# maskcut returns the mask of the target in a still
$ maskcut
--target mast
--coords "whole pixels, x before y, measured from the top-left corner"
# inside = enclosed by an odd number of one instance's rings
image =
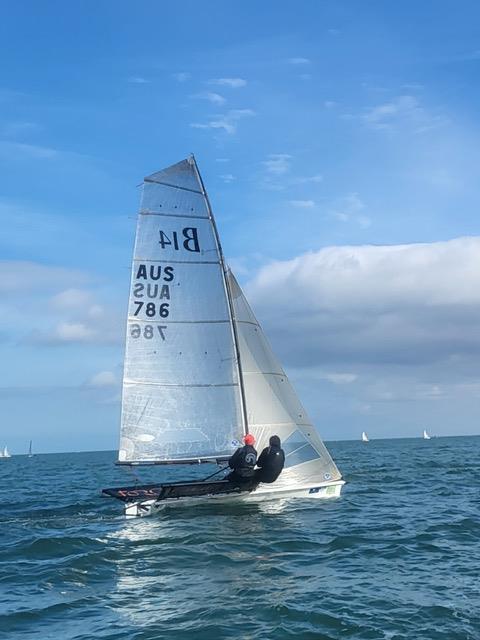
[[[202,193],[205,199],[210,220],[213,228],[215,240],[220,258],[220,261],[222,269],[223,283],[228,304],[230,323],[236,358],[240,392],[240,402],[243,421],[243,430],[246,435],[248,432],[248,420],[247,416],[245,394],[237,330],[235,320],[234,307],[227,274],[228,272],[216,223],[205,186],[193,154],[192,153],[188,160],[193,166],[201,187]]]

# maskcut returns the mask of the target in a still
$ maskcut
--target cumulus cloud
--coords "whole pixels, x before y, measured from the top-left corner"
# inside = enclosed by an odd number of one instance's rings
[[[231,88],[240,88],[246,86],[247,82],[245,79],[239,78],[220,78],[214,79],[209,80],[209,84],[214,85],[223,86]]]
[[[249,285],[249,292],[254,306],[267,321],[290,363],[295,366],[315,365],[326,362],[394,363],[400,365],[461,359],[480,352],[480,328],[478,321],[480,310],[480,238],[471,237],[429,244],[382,246],[330,247],[300,256],[292,260],[273,263],[264,267]]]

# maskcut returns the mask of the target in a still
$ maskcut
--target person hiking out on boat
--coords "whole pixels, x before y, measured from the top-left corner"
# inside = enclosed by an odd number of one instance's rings
[[[253,445],[255,444],[255,437],[251,434],[246,434],[243,439],[244,443],[243,447],[238,448],[230,458],[228,464],[232,471],[226,476],[226,480],[237,483],[245,483],[254,479],[254,470],[257,459],[257,452]]]
[[[281,443],[280,438],[276,435],[272,435],[269,440],[269,446],[264,448],[259,457],[257,463],[258,469],[255,470],[255,480],[264,483],[274,483],[284,468],[285,456],[283,449],[281,447]]]

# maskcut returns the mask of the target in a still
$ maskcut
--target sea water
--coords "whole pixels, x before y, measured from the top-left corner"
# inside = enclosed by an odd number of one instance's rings
[[[159,517],[125,520],[120,502],[99,495],[102,487],[134,483],[126,469],[114,467],[114,452],[104,452],[19,456],[0,461],[0,637],[6,640],[177,639],[209,640],[231,638],[236,640],[299,639],[479,640],[480,636],[480,437],[389,440],[329,443],[329,448],[347,480],[341,499],[276,501],[270,503],[167,508]],[[151,469],[139,472],[143,481],[207,476],[214,468],[204,465],[197,467]]]

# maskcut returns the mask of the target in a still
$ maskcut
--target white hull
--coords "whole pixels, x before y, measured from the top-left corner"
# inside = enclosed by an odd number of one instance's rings
[[[329,499],[339,497],[345,481],[340,480],[315,484],[298,485],[290,487],[276,488],[272,485],[262,485],[253,491],[238,494],[218,495],[167,499],[157,503],[153,500],[125,504],[125,516],[130,517],[142,517],[155,515],[161,512],[167,506],[188,506],[203,503],[218,504],[240,502],[262,502],[271,500],[299,498]]]

